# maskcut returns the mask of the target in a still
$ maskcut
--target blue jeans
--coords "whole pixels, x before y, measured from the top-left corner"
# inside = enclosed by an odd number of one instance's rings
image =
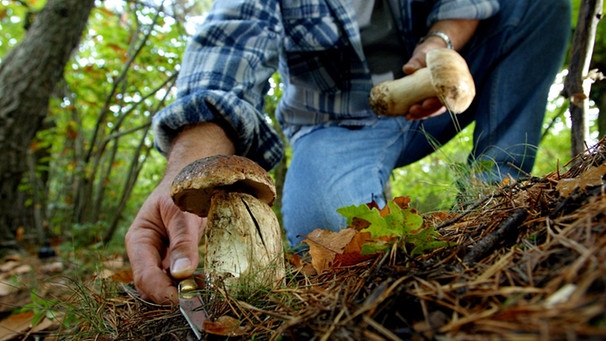
[[[541,133],[549,88],[562,64],[571,28],[570,0],[502,0],[500,12],[494,17],[481,22],[475,36],[461,52],[468,62],[476,84],[476,98],[469,110],[457,116],[462,129],[475,120],[474,147],[469,160],[490,160],[496,164],[495,173],[487,176],[486,181],[497,180],[508,175],[516,178],[520,169],[526,173],[532,170]],[[336,231],[345,227],[345,219],[335,211],[340,207],[374,201],[382,207],[385,203],[384,188],[393,169],[413,163],[434,151],[435,143],[442,145],[454,137],[458,131],[449,115],[445,114],[422,121],[407,121],[402,118],[382,118],[371,126],[351,128],[334,126],[320,127],[296,139],[283,193],[283,218],[288,240],[292,246],[298,245],[308,233],[317,228],[322,228]]]

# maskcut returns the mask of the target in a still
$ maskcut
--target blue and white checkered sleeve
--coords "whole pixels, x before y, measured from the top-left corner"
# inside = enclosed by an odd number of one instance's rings
[[[435,3],[432,11],[426,20],[429,27],[435,22],[440,20],[455,19],[476,19],[480,20],[488,18],[496,14],[499,9],[499,4],[498,0],[440,0]]]
[[[176,101],[157,114],[153,120],[156,147],[163,153],[167,153],[174,138],[184,126],[210,121],[218,122],[229,129],[229,133],[235,137],[236,153],[248,157],[267,169],[271,168],[281,159],[283,152],[282,142],[272,127],[263,111],[263,98],[267,90],[267,80],[275,72],[278,61],[278,50],[281,22],[276,16],[279,12],[274,1],[235,1],[224,0],[216,2],[212,12],[193,38],[185,53],[177,84],[178,93]]]

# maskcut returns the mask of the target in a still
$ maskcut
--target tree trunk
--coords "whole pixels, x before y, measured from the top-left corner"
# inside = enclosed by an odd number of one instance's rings
[[[42,125],[43,120],[47,116],[49,101],[57,83],[62,78],[64,69],[71,56],[73,50],[77,47],[91,11],[94,7],[94,0],[49,0],[38,15],[21,43],[7,54],[0,65],[0,160],[0,231],[0,245],[9,246],[15,244],[13,231],[17,228],[15,213],[20,211],[14,207],[17,196],[18,186],[27,169],[26,157],[30,142]]]
[[[572,43],[572,48],[570,60],[569,75],[566,77],[564,93],[570,100],[570,112],[572,124],[571,131],[571,146],[572,158],[585,150],[585,143],[588,136],[588,127],[586,115],[588,108],[589,91],[591,86],[592,80],[588,78],[589,68],[594,46],[597,26],[602,14],[602,0],[582,0],[577,24]]]
[[[599,110],[598,123],[598,127],[599,139],[603,138],[606,134],[606,91],[601,91],[596,101],[597,106]]]

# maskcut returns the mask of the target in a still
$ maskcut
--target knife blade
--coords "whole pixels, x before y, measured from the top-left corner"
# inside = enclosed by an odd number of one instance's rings
[[[202,339],[204,323],[208,316],[208,315],[204,307],[204,303],[200,294],[198,286],[194,277],[193,276],[183,280],[178,284],[179,302],[180,311],[188,323],[198,340]]]

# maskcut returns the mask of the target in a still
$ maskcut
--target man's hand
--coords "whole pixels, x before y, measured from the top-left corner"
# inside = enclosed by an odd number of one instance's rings
[[[426,66],[426,55],[429,50],[436,48],[441,48],[445,47],[445,43],[440,38],[434,37],[430,37],[421,44],[416,47],[411,58],[402,68],[405,74],[409,75]],[[404,116],[410,120],[416,120],[423,119],[439,115],[445,112],[446,109],[437,97],[432,97],[410,107],[408,113]]]
[[[200,239],[202,228],[202,219],[192,214],[183,212],[173,204],[170,194],[170,188],[171,180],[165,177],[161,184],[154,190],[144,203],[129,229],[125,239],[127,251],[133,271],[134,281],[137,289],[143,298],[159,303],[178,302],[177,290],[173,279],[185,278],[193,274],[198,264],[198,243]]]
[[[234,145],[225,132],[219,125],[212,123],[204,123],[186,129],[180,133],[172,145],[164,178],[143,204],[125,237],[126,248],[133,272],[135,285],[142,298],[162,304],[178,301],[176,284],[174,280],[185,278],[193,274],[199,263],[198,246],[206,220],[189,213],[183,212],[174,204],[170,196],[170,186],[175,175],[186,165],[198,159],[219,154],[229,155],[235,152]]]
[[[443,32],[449,36],[453,43],[455,49],[459,49],[467,43],[471,38],[476,29],[478,24],[478,20],[446,20],[437,22],[431,27],[429,31],[438,31]],[[427,52],[433,49],[447,47],[446,42],[439,37],[435,36],[429,36],[420,44],[415,49],[412,56],[406,64],[402,68],[405,74],[409,75],[426,66],[426,56]],[[437,97],[427,99],[420,103],[411,106],[405,118],[414,120],[423,119],[439,115],[445,112],[446,109]]]

